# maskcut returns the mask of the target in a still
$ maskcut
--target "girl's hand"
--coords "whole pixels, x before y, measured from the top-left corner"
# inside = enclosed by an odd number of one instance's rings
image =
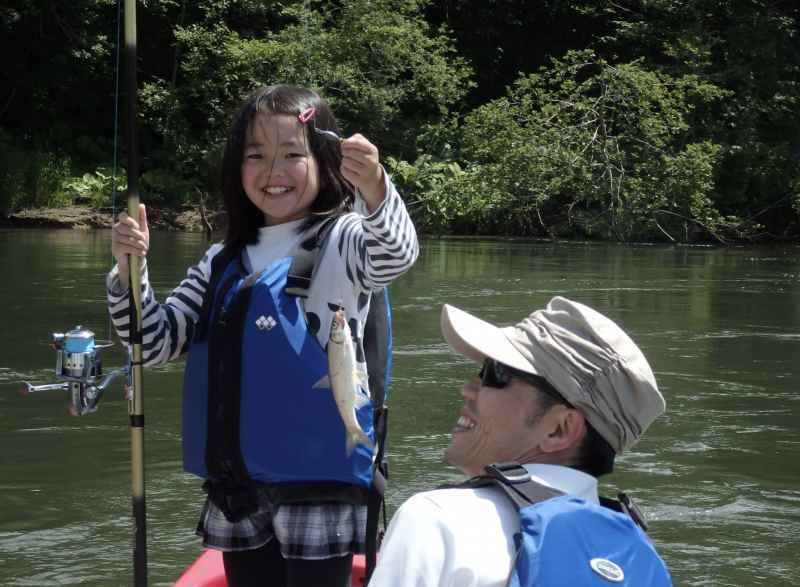
[[[341,172],[345,179],[356,187],[365,201],[371,213],[383,202],[385,196],[385,187],[382,167],[379,161],[379,155],[377,147],[361,134],[356,134],[341,141],[342,162]]]
[[[111,249],[118,266],[119,278],[121,283],[128,283],[129,277],[129,266],[128,255],[143,257],[147,254],[149,246],[149,232],[145,205],[140,203],[138,223],[125,212],[121,212],[112,228],[112,242]]]

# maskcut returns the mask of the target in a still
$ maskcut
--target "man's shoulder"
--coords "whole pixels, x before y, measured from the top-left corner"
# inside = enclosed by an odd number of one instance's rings
[[[506,509],[507,499],[502,494],[491,487],[474,488],[470,487],[448,487],[421,492],[411,496],[400,508],[408,512],[425,512],[442,517],[454,516],[462,516],[467,513],[474,518],[485,514],[496,515],[498,508]]]
[[[513,537],[519,530],[520,516],[505,496],[488,488],[451,488],[428,491],[413,495],[398,509],[392,519],[389,531],[394,542],[405,541],[430,548],[442,547],[454,557],[456,552],[463,565],[470,566],[468,559],[483,560],[503,560],[501,567],[506,568],[513,551]]]

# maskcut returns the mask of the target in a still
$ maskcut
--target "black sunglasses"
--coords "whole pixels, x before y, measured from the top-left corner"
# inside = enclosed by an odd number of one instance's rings
[[[538,375],[527,373],[490,358],[486,358],[478,375],[481,381],[482,386],[500,389],[507,387],[510,383],[512,378],[516,378],[527,382],[533,385],[539,390],[571,408],[572,404],[563,397],[545,378]]]

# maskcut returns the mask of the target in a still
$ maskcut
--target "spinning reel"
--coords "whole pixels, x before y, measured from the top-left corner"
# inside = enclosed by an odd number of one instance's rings
[[[98,402],[107,386],[120,375],[130,376],[130,365],[112,370],[103,376],[100,352],[114,345],[112,341],[96,341],[93,332],[79,325],[65,333],[53,333],[52,347],[57,351],[55,377],[62,382],[49,384],[35,385],[25,382],[27,393],[59,390],[68,391],[70,400],[69,410],[72,415],[81,416],[96,411]]]

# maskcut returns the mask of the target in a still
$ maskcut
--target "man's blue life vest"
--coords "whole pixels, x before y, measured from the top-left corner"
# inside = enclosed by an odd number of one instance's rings
[[[518,509],[520,516],[520,531],[515,537],[517,553],[507,586],[516,587],[561,587],[588,586],[667,587],[672,585],[670,574],[643,529],[637,524],[644,520],[623,494],[622,501],[601,498],[602,505],[589,502],[534,482],[526,470],[517,463],[498,463],[485,468],[489,476],[480,478],[501,488]]]
[[[327,375],[327,356],[308,326],[299,298],[306,298],[312,285],[313,271],[335,217],[309,227],[293,256],[278,260],[263,271],[248,275],[242,261],[242,249],[227,245],[213,258],[208,290],[189,349],[184,380],[183,413],[183,447],[184,469],[206,479],[209,496],[230,519],[239,519],[253,508],[253,483],[270,490],[273,501],[345,501],[356,503],[381,499],[383,490],[382,460],[386,426],[385,402],[391,373],[391,317],[386,290],[374,292],[363,336],[372,402],[360,407],[355,414],[363,430],[378,447],[377,454],[364,445],[357,445],[349,458],[346,452],[344,427],[330,389],[313,386]]]

